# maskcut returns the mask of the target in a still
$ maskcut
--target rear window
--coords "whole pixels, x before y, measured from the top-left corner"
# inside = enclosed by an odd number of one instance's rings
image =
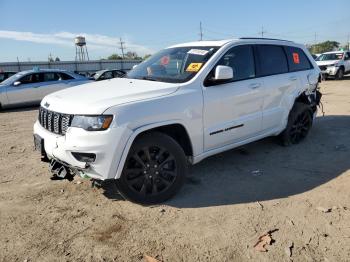
[[[302,49],[294,47],[286,46],[285,48],[288,60],[289,68],[291,72],[297,71],[308,70],[312,68],[312,66],[309,60],[305,54]]]
[[[261,76],[265,76],[277,74],[287,73],[288,71],[288,65],[286,56],[283,47],[279,46],[271,45],[258,45],[257,48],[258,52],[259,64],[259,75]]]

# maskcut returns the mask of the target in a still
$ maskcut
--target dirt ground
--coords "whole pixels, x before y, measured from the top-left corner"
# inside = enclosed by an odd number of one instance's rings
[[[160,206],[145,207],[122,200],[114,191],[114,184],[108,183],[101,188],[91,188],[90,180],[77,178],[73,181],[51,181],[47,164],[41,163],[32,146],[32,127],[37,115],[37,108],[30,108],[0,112],[0,261],[143,261],[145,254],[163,261],[350,261],[350,76],[341,81],[330,80],[322,83],[323,100],[325,115],[317,117],[309,137],[299,145],[285,148],[278,145],[272,137],[207,159],[192,167],[186,184],[176,197]],[[254,247],[260,236],[269,231],[273,231],[270,235],[273,241],[266,252],[259,252]]]

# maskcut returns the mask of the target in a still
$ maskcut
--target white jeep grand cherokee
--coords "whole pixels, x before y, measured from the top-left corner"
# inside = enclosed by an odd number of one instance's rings
[[[113,179],[121,195],[129,200],[146,204],[161,202],[173,196],[185,181],[188,163],[195,164],[207,157],[265,137],[279,135],[285,145],[296,144],[306,137],[311,127],[321,95],[316,89],[320,78],[320,70],[304,46],[287,41],[268,39],[242,38],[237,40],[195,42],[172,46],[157,53],[130,71],[125,78],[121,78],[86,84],[73,89],[68,89],[51,94],[43,99],[39,112],[39,116],[34,126],[34,137],[36,148],[41,151],[42,159],[51,161],[51,168],[55,175],[63,177],[67,174],[82,174],[97,180]]]
[[[350,73],[350,51],[344,52],[346,51],[334,51],[330,52],[327,52],[322,54],[316,58],[316,63],[320,68],[322,75],[326,78],[330,76],[335,78],[335,79],[339,80],[343,79],[344,75]]]

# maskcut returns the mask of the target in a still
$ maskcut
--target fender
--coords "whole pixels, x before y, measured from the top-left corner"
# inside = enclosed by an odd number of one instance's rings
[[[0,87],[0,109],[3,108],[7,107],[5,106],[8,105],[9,101],[8,102],[7,89],[5,85],[4,87]]]
[[[125,146],[121,157],[117,166],[117,170],[114,178],[117,179],[121,176],[126,159],[130,149],[136,137],[143,132],[144,132],[151,129],[163,126],[174,124],[179,124],[183,126],[188,134],[189,134],[186,127],[182,121],[183,120],[177,119],[172,119],[174,120],[170,120],[159,122],[154,123],[147,125],[145,125],[133,130],[133,132],[130,137],[129,137]]]

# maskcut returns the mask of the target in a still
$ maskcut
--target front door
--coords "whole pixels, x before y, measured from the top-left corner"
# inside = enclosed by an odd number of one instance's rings
[[[38,93],[37,89],[39,86],[41,81],[39,73],[31,73],[33,74],[28,74],[20,78],[17,82],[21,82],[17,85],[14,85],[8,86],[6,91],[8,96],[9,104],[13,105],[16,104],[32,104],[37,102],[38,98],[37,99]]]
[[[233,79],[225,83],[206,84],[203,91],[204,95],[204,110],[203,114],[204,124],[204,142],[205,150],[210,150],[251,138],[258,135],[261,131],[262,123],[262,116],[263,96],[262,89],[264,84],[261,79],[256,78],[253,46],[247,45],[242,45],[234,47],[225,53],[213,69],[208,78],[212,77],[214,71],[217,65],[223,65],[232,67],[233,71]]]

